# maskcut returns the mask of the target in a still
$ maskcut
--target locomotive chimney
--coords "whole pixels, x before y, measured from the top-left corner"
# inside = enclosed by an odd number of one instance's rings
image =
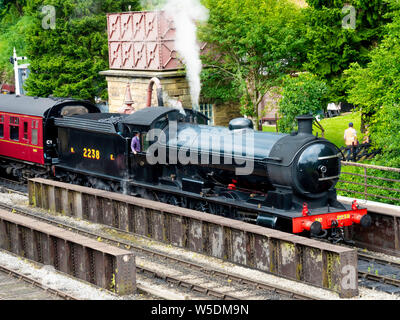
[[[304,115],[302,116],[296,117],[296,118],[298,122],[298,134],[310,134],[312,135],[313,116],[308,115]]]

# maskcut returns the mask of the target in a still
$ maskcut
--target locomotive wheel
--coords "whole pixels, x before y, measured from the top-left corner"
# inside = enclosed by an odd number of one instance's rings
[[[155,199],[160,202],[176,206],[180,206],[183,204],[182,199],[172,195],[164,194],[158,194],[154,192],[153,194]]]
[[[176,206],[180,206],[181,202],[182,201],[179,201],[177,197],[173,196],[169,196],[168,201],[167,199],[167,204],[170,204]]]
[[[121,190],[121,188],[119,184],[117,183],[111,183],[110,186],[111,191],[114,192],[120,192]]]
[[[208,203],[203,201],[198,201],[194,200],[192,201],[191,201],[189,205],[189,209],[191,209],[196,211],[205,212],[203,213],[209,212],[209,205]]]
[[[221,216],[224,216],[224,212],[223,207],[217,204],[213,203],[209,203],[209,213]]]

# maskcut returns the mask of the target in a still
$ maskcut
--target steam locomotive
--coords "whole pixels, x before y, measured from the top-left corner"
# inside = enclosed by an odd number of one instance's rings
[[[0,166],[5,174],[20,178],[28,178],[34,176],[52,177],[66,182],[123,193],[236,219],[283,231],[320,237],[327,237],[336,242],[344,239],[343,228],[357,223],[367,228],[371,222],[366,210],[357,205],[347,206],[338,202],[335,187],[340,175],[342,155],[337,147],[326,139],[315,137],[312,133],[313,118],[309,116],[298,117],[298,131],[291,134],[279,134],[254,131],[252,121],[240,117],[231,121],[228,128],[209,126],[207,117],[197,111],[160,107],[149,107],[130,114],[101,113],[96,106],[86,101],[43,99],[27,97],[0,96]],[[141,151],[134,154],[131,149],[132,137],[139,132]]]

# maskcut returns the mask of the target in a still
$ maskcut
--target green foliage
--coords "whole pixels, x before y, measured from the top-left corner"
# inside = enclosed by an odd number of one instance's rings
[[[305,36],[308,42],[307,61],[303,66],[309,71],[327,81],[330,90],[329,94],[330,100],[335,102],[346,101],[346,84],[342,73],[354,62],[358,62],[361,66],[365,66],[369,61],[369,51],[382,39],[383,33],[383,26],[391,20],[384,14],[388,12],[388,7],[385,0],[376,0],[372,1],[364,0],[332,0],[328,1],[316,0],[308,0],[309,7],[304,10],[306,16],[307,26],[307,31]],[[341,12],[345,5],[353,5],[356,13],[356,30],[343,28],[342,23],[346,18],[350,11]]]
[[[13,67],[9,60],[13,53],[13,48],[16,48],[18,55],[25,55],[26,53],[24,36],[31,26],[33,20],[28,17],[22,16],[23,13],[22,8],[26,1],[8,1],[0,0],[0,31],[1,29],[0,38],[0,83],[4,82],[13,83]]]
[[[282,76],[298,69],[304,60],[303,41],[301,35],[302,17],[298,8],[289,1],[259,0],[255,6],[253,0],[203,0],[210,11],[210,17],[207,25],[203,26],[200,33],[201,40],[208,43],[208,54],[204,56],[204,70],[202,75],[203,87],[202,95],[208,98],[213,99],[217,98],[223,102],[241,99],[242,114],[254,117],[258,116],[257,107],[262,98],[270,88],[278,83]]]
[[[106,22],[106,13],[126,10],[128,5],[132,5],[132,10],[137,9],[138,5],[137,1],[89,0],[69,0],[65,1],[59,0],[29,0],[25,11],[32,16],[35,22],[33,27],[26,34],[27,48],[27,53],[31,61],[31,73],[26,83],[26,89],[29,95],[40,96],[46,96],[69,97],[94,100],[95,96],[106,98],[106,82],[104,76],[100,76],[99,72],[108,68],[108,56]],[[56,22],[55,29],[43,29],[42,24],[43,15],[40,9],[46,5],[53,5],[56,10]]]
[[[362,112],[369,115],[371,138],[375,147],[382,149],[383,153],[382,165],[400,166],[400,137],[398,133],[400,130],[400,114],[399,110],[400,100],[400,9],[397,1],[392,1],[392,14],[393,22],[385,26],[386,36],[379,46],[371,52],[370,57],[371,61],[365,68],[355,62],[346,73],[347,77],[349,100],[350,102],[359,106]]]
[[[26,4],[26,0],[0,0],[0,18],[2,21],[5,17],[9,18],[15,16],[22,16],[23,14],[23,8]]]
[[[326,100],[327,86],[323,81],[318,80],[316,76],[307,73],[303,73],[296,77],[286,76],[283,85],[282,98],[279,104],[279,111],[280,119],[278,123],[280,132],[290,133],[296,127],[296,116],[308,114],[317,115],[320,111],[325,109],[327,98]]]

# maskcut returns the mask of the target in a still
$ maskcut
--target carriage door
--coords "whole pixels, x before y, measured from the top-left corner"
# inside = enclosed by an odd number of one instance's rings
[[[23,158],[25,159],[29,159],[30,147],[28,145],[30,144],[29,139],[29,123],[27,120],[23,120],[22,123],[22,129],[23,131],[21,137],[21,142],[25,145],[23,149]]]

